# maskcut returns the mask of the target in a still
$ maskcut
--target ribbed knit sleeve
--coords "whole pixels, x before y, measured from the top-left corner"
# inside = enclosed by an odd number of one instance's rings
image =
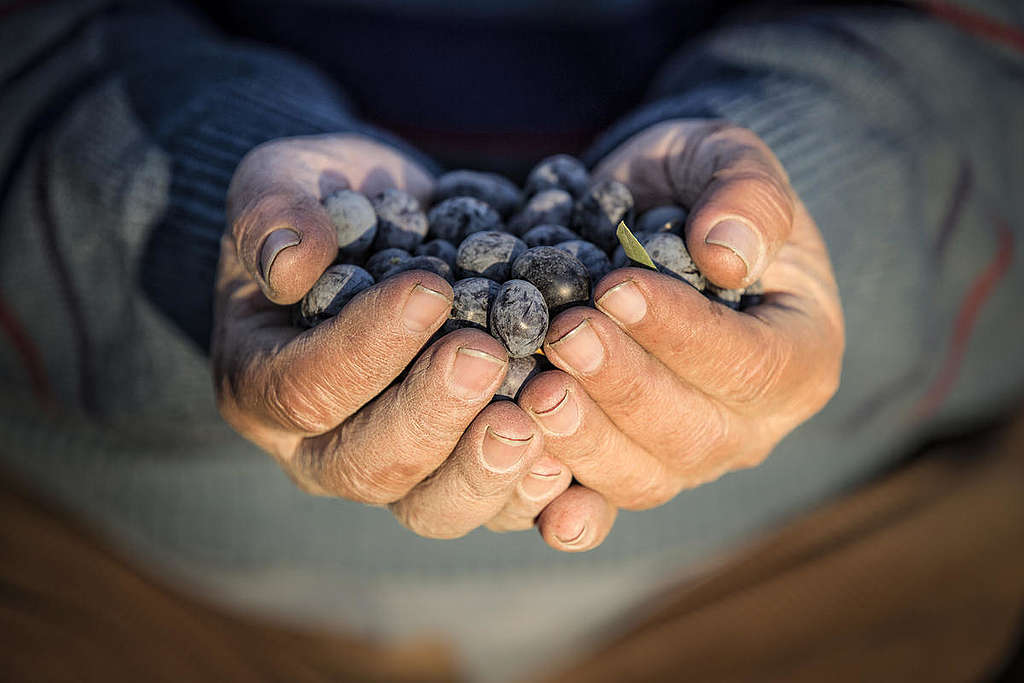
[[[895,9],[830,10],[819,8],[780,17],[754,16],[736,19],[677,53],[662,67],[644,102],[599,138],[585,157],[592,165],[633,134],[662,121],[678,118],[723,118],[749,128],[760,135],[784,163],[797,189],[813,189],[817,179],[829,178],[832,173],[913,147],[934,132],[941,119],[929,99],[940,93],[933,82],[916,81],[914,49],[938,42],[948,46],[948,30],[911,11]],[[887,37],[902,46],[897,50],[886,44]]]
[[[0,64],[0,224],[0,383],[43,401],[80,409],[92,416],[132,415],[126,422],[137,423],[140,411],[166,415],[185,406],[203,415],[197,395],[206,400],[210,382],[205,360],[210,338],[214,278],[225,221],[226,192],[236,165],[253,147],[275,138],[328,133],[359,133],[397,147],[430,170],[434,165],[397,139],[358,120],[341,89],[310,64],[279,50],[231,39],[186,8],[167,2],[85,0],[25,3],[0,14],[0,31],[5,45]]]
[[[227,188],[235,166],[256,145],[275,138],[322,133],[356,132],[387,142],[418,158],[417,154],[394,138],[357,120],[342,93],[312,66],[286,54],[261,47],[229,42],[188,18],[166,11],[157,14],[134,12],[111,21],[107,37],[114,62],[119,66],[130,100],[142,124],[169,157],[171,174],[166,215],[149,237],[140,267],[140,283],[150,300],[203,349],[208,347],[211,325],[214,272],[225,222],[224,209]]]
[[[917,9],[882,6],[803,8],[733,18],[665,63],[644,102],[598,139],[585,158],[592,166],[637,132],[663,121],[684,118],[720,118],[753,130],[775,152],[826,240],[842,297],[847,334],[842,387],[817,425],[844,414],[843,430],[893,416],[913,416],[967,404],[1013,373],[988,370],[1001,358],[1008,368],[1013,354],[1001,343],[1011,324],[999,306],[1009,306],[1024,275],[1020,260],[1024,202],[1012,179],[1020,175],[1024,54],[997,36],[1011,34],[1014,9],[1010,3],[956,3],[971,19],[958,20]],[[1003,32],[991,30],[998,18],[1007,20]],[[879,386],[880,377],[891,378],[892,386]]]

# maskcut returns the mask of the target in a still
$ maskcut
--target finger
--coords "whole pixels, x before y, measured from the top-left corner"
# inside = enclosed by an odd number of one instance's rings
[[[619,430],[676,470],[690,470],[728,446],[726,442],[729,432],[728,415],[723,407],[681,380],[620,329],[608,316],[596,310],[580,307],[564,312],[551,322],[544,351],[553,364],[574,377]]]
[[[787,353],[777,335],[758,317],[739,313],[710,301],[689,285],[674,278],[637,268],[617,270],[601,281],[595,289],[595,305],[617,323],[634,340],[674,374],[713,397],[738,402],[763,393],[777,378],[785,363]]]
[[[457,445],[466,429],[491,398],[504,378],[507,357],[499,342],[478,330],[459,330],[434,343],[414,364],[403,380],[390,388],[338,428],[324,435],[305,439],[293,459],[292,468],[311,490],[371,504],[390,503],[403,497],[441,464]],[[522,418],[509,427],[495,418],[494,425],[513,439],[520,438]]]
[[[472,423],[449,458],[444,461],[433,475],[418,485],[402,498],[389,507],[403,525],[420,535],[433,538],[454,538],[462,536],[485,523],[501,511],[512,495],[518,482],[528,473],[535,460],[542,454],[543,439],[534,423],[511,401],[499,401],[488,406]]]
[[[711,281],[725,288],[747,287],[758,279],[792,232],[795,198],[784,170],[767,146],[750,130],[732,126],[705,129],[679,144],[679,152],[672,155],[669,171],[673,185],[681,196],[691,196],[697,189],[701,192],[692,206],[686,228],[687,246],[696,264]]]
[[[614,506],[627,509],[647,509],[664,503],[677,493],[681,485],[661,460],[653,456],[623,433],[591,398],[577,380],[561,371],[551,371],[536,376],[523,389],[518,402],[542,429],[545,440],[545,451],[549,457],[556,457],[568,467],[579,482],[603,495]],[[644,420],[641,412],[634,415],[634,420]]]
[[[279,304],[290,304],[300,300],[337,256],[337,238],[335,230],[325,210],[316,197],[298,189],[277,187],[268,192],[257,194],[252,191],[233,190],[240,196],[252,197],[245,205],[233,207],[230,226],[238,257],[248,274],[256,281],[267,298]]]
[[[691,209],[686,229],[687,247],[699,268],[715,284],[729,289],[748,286],[759,278],[792,231],[795,199],[784,169],[767,146],[751,131],[719,121],[698,121],[676,120],[656,125],[629,140],[599,166],[597,175],[617,178],[636,190],[640,206],[662,203],[679,203]]]
[[[253,196],[272,193],[283,187],[296,188],[322,199],[332,191],[349,188],[370,196],[391,188],[398,188],[423,201],[429,200],[433,187],[433,178],[427,170],[392,146],[355,134],[329,134],[278,139],[261,145],[250,152],[239,165],[229,191],[229,217],[233,206],[242,206]]]
[[[351,187],[365,194],[373,194],[392,187],[400,187],[421,200],[430,195],[432,180],[428,172],[391,147],[357,135],[333,135],[283,139],[261,145],[246,155],[233,176],[227,196],[227,216],[239,260],[268,298],[279,304],[293,303],[304,295],[337,254],[337,238],[333,226],[320,202],[324,193],[336,188]]]
[[[818,392],[792,391],[798,387],[820,385],[825,392],[829,383],[822,381],[831,375],[837,383],[840,366],[834,352],[842,346],[841,323],[829,323],[819,300],[812,296],[774,293],[751,314],[740,313],[712,302],[678,280],[640,269],[623,269],[608,276],[595,289],[595,304],[671,372],[704,393],[734,407],[744,407],[767,395],[805,396],[808,410],[828,397]],[[809,293],[813,284],[806,277],[798,280]]]
[[[604,541],[613,525],[618,511],[599,494],[583,486],[573,485],[546,507],[539,517],[537,523],[538,529],[545,541],[554,549],[569,552],[582,552],[596,547]]]
[[[346,305],[337,316],[296,336],[281,347],[263,348],[249,357],[246,371],[227,374],[236,385],[233,391],[246,411],[262,415],[271,423],[310,435],[321,434],[334,428],[389,385],[413,359],[447,317],[451,307],[452,289],[443,278],[423,271],[411,271],[391,278],[361,293]]]
[[[536,518],[547,505],[570,486],[573,476],[570,469],[554,458],[548,455],[543,455],[535,462],[527,475],[518,482],[510,498],[501,511],[486,524],[487,529],[498,532],[524,530],[534,526]]]

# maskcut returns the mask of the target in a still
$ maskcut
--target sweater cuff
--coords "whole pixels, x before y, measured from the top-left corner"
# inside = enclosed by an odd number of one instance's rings
[[[128,82],[142,119],[169,157],[172,174],[165,215],[149,236],[141,264],[140,284],[148,299],[206,353],[209,349],[212,322],[213,292],[221,236],[225,228],[226,192],[232,176],[242,157],[257,145],[277,138],[326,133],[359,133],[395,147],[433,172],[436,165],[391,135],[358,121],[337,91],[309,66],[268,50],[238,49],[219,53],[201,52],[165,71],[146,72],[142,81]],[[197,90],[187,81],[202,79],[204,86]],[[168,96],[177,89],[179,97]]]
[[[597,140],[584,156],[584,161],[592,167],[632,136],[655,124],[672,119],[702,118],[721,119],[749,129],[758,135],[772,151],[785,169],[793,187],[803,197],[817,196],[821,191],[841,186],[843,179],[860,172],[868,172],[886,152],[884,137],[872,136],[857,112],[823,85],[799,78],[758,74],[700,86],[684,93],[664,97],[639,108],[617,123]],[[913,132],[907,129],[905,140],[913,139]]]

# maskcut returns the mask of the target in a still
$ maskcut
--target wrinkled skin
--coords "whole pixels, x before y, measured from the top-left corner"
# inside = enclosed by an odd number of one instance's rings
[[[272,455],[298,486],[311,493],[388,506],[401,522],[420,535],[441,538],[458,537],[486,523],[495,528],[529,528],[543,507],[569,485],[569,468],[543,455],[543,437],[533,420],[511,401],[489,402],[506,375],[507,356],[501,344],[480,330],[457,330],[419,352],[450,314],[452,287],[441,277],[425,271],[405,271],[358,294],[336,316],[307,331],[289,325],[288,306],[301,298],[334,259],[337,249],[336,233],[319,201],[343,186],[371,195],[397,187],[424,201],[430,195],[433,180],[424,170],[389,147],[357,136],[340,135],[279,140],[256,148],[238,165],[228,193],[228,227],[221,244],[211,356],[220,413],[239,433]],[[398,383],[394,381],[411,362],[411,367]]]
[[[837,390],[844,343],[844,326],[837,288],[822,236],[772,153],[752,132],[719,122],[680,120],[655,125],[626,141],[595,169],[595,180],[613,178],[630,186],[640,211],[662,204],[676,203],[691,208],[685,231],[688,250],[703,273],[721,288],[740,289],[762,278],[766,293],[761,304],[739,313],[709,299],[682,281],[648,270],[624,267],[605,276],[594,290],[595,308],[572,308],[552,320],[543,351],[557,370],[537,375],[524,387],[517,401],[543,428],[545,453],[569,466],[578,482],[547,506],[537,522],[542,535],[554,547],[575,551],[593,549],[607,536],[618,508],[647,509],[664,503],[682,491],[714,480],[728,472],[759,465],[786,434],[820,410]],[[746,234],[733,223],[724,236],[712,228],[728,218],[748,227]]]
[[[732,470],[758,465],[785,434],[822,408],[837,388],[845,334],[838,294],[822,237],[769,150],[752,133],[712,121],[674,121],[654,126],[629,140],[594,170],[596,179],[615,178],[631,187],[639,210],[676,201],[692,209],[686,228],[687,247],[704,274],[722,288],[739,289],[761,278],[766,292],[762,304],[737,313],[709,300],[686,284],[658,273],[628,267],[610,273],[594,288],[597,308],[575,307],[553,319],[543,350],[556,369],[531,378],[515,402],[488,403],[506,375],[507,356],[499,343],[479,330],[458,330],[417,354],[448,316],[453,291],[441,277],[421,271],[402,273],[359,294],[333,319],[305,332],[289,326],[286,306],[299,300],[334,258],[337,238],[318,200],[342,186],[371,195],[395,186],[424,201],[431,191],[431,177],[392,149],[354,135],[280,140],[257,148],[238,167],[228,196],[229,229],[224,236],[217,285],[212,359],[220,412],[236,430],[271,454],[301,487],[314,493],[388,506],[404,525],[427,537],[455,537],[484,524],[495,531],[537,527],[549,546],[576,552],[598,546],[610,531],[618,508],[647,509]],[[754,230],[749,240],[707,238],[712,226],[727,218],[738,219]],[[392,383],[415,357],[416,362],[400,382]]]

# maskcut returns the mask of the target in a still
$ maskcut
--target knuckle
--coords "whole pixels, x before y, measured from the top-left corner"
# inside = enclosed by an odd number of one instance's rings
[[[752,201],[763,220],[770,221],[785,226],[791,226],[794,219],[794,197],[791,190],[786,182],[775,174],[762,171],[756,174],[756,180],[749,192]]]
[[[407,382],[397,388],[396,397],[391,409],[395,415],[386,427],[374,424],[366,427],[380,434],[381,439],[391,438],[393,444],[401,443],[400,452],[395,454],[390,464],[391,476],[395,479],[418,482],[429,475],[447,459],[456,447],[475,416],[471,407],[466,408],[444,400],[444,390],[438,387],[433,390],[426,390],[432,386],[429,382],[420,387],[412,386],[418,382]]]
[[[758,134],[749,128],[732,123],[727,123],[718,130],[714,138],[720,138],[723,142],[723,149],[730,149],[731,153],[723,161],[751,160],[756,162],[761,166],[775,172],[781,172],[782,168],[771,149]]]
[[[332,482],[330,477],[325,476],[326,469],[323,452],[315,448],[308,441],[303,441],[289,460],[285,469],[288,475],[299,488],[307,493],[320,496],[335,496],[346,497],[342,491]]]
[[[602,389],[607,393],[602,398],[602,404],[629,406],[634,406],[649,402],[654,384],[646,367],[637,366],[639,371],[628,373],[621,373],[614,383],[609,383]]]
[[[401,496],[401,492],[397,492],[390,486],[383,482],[379,478],[360,469],[341,467],[337,471],[338,489],[344,492],[344,497],[355,502],[371,505],[384,505],[393,502]]]
[[[385,454],[361,459],[357,467],[350,458],[336,458],[341,463],[337,468],[337,477],[351,499],[367,504],[378,505],[393,503],[403,498],[418,485],[428,481],[435,476],[428,471],[424,471],[422,463],[395,456],[389,452]]]
[[[360,345],[348,352],[344,361],[344,369],[338,368],[342,385],[363,388],[370,388],[375,381],[389,373],[390,368],[387,359],[391,357],[405,357],[405,351],[395,339],[374,339],[370,344]],[[375,346],[376,352],[372,351]]]
[[[365,393],[379,385],[385,385],[404,368],[412,364],[404,380],[399,386],[409,385],[411,377],[422,377],[427,373],[439,373],[428,364],[413,362],[422,347],[422,338],[405,332],[398,329],[399,320],[398,316],[381,316],[380,311],[390,305],[380,299],[381,292],[370,290],[370,295],[360,304],[366,304],[355,311],[342,310],[338,322],[344,328],[339,330],[337,344],[345,349],[343,359],[331,368],[332,384],[351,388],[349,393],[358,394]]]
[[[384,505],[400,499],[411,487],[400,487],[384,474],[384,468],[374,467],[372,462],[353,466],[340,444],[345,440],[344,434],[333,434],[329,440],[305,440],[293,458],[291,468],[296,478],[308,482],[311,488],[320,495],[330,495],[369,505]]]
[[[399,523],[404,527],[418,535],[429,538],[433,536],[428,532],[428,526],[424,522],[421,511],[415,505],[409,504],[406,500],[401,500],[389,505],[388,508]]]
[[[735,209],[738,207],[748,218],[761,225],[774,226],[791,226],[794,218],[794,205],[795,199],[787,182],[760,162],[753,160],[745,160],[737,163],[717,176],[715,183],[718,187],[727,190],[713,204],[722,204],[721,208]]]
[[[645,476],[643,480],[636,482],[633,491],[621,501],[617,501],[620,508],[631,510],[644,510],[658,507],[672,500],[678,492],[679,487],[662,472],[656,472]]]
[[[778,218],[792,220],[794,196],[785,170],[767,145],[752,130],[730,124],[705,143],[716,147],[712,156],[716,167],[715,178],[733,182],[742,181],[745,199],[752,207],[759,207],[765,218]]]
[[[429,537],[429,534],[425,532],[424,524],[422,523],[421,516],[417,511],[415,507],[404,500],[401,500],[388,505],[388,509],[401,525],[420,536]]]
[[[315,387],[303,385],[286,372],[267,385],[267,395],[264,402],[270,412],[276,420],[284,425],[308,434],[322,434],[335,426],[331,412]]]
[[[770,339],[766,334],[761,343],[751,345],[751,350],[742,358],[731,364],[733,380],[726,389],[725,396],[730,403],[743,407],[756,405],[770,399],[778,390],[793,358],[793,352],[780,339]]]
[[[506,479],[508,475],[498,475],[481,469],[472,471],[464,471],[461,477],[464,487],[464,504],[474,506],[486,503],[500,497],[507,497],[510,484]],[[467,470],[470,468],[461,468]]]
[[[707,410],[701,412],[700,419],[692,421],[689,437],[684,443],[683,450],[676,456],[676,470],[684,473],[689,477],[711,467],[718,454],[732,452],[734,439],[729,412],[716,401],[709,401]]]
[[[726,410],[716,402],[712,402],[713,409],[708,413],[704,422],[703,435],[703,441],[708,447],[708,452],[714,452],[729,448],[734,440],[733,431],[731,427],[731,420]]]
[[[466,535],[472,529],[459,529],[451,523],[438,518],[444,517],[440,513],[416,502],[403,499],[389,506],[393,514],[402,525],[414,533],[425,538],[440,539],[455,539]]]

